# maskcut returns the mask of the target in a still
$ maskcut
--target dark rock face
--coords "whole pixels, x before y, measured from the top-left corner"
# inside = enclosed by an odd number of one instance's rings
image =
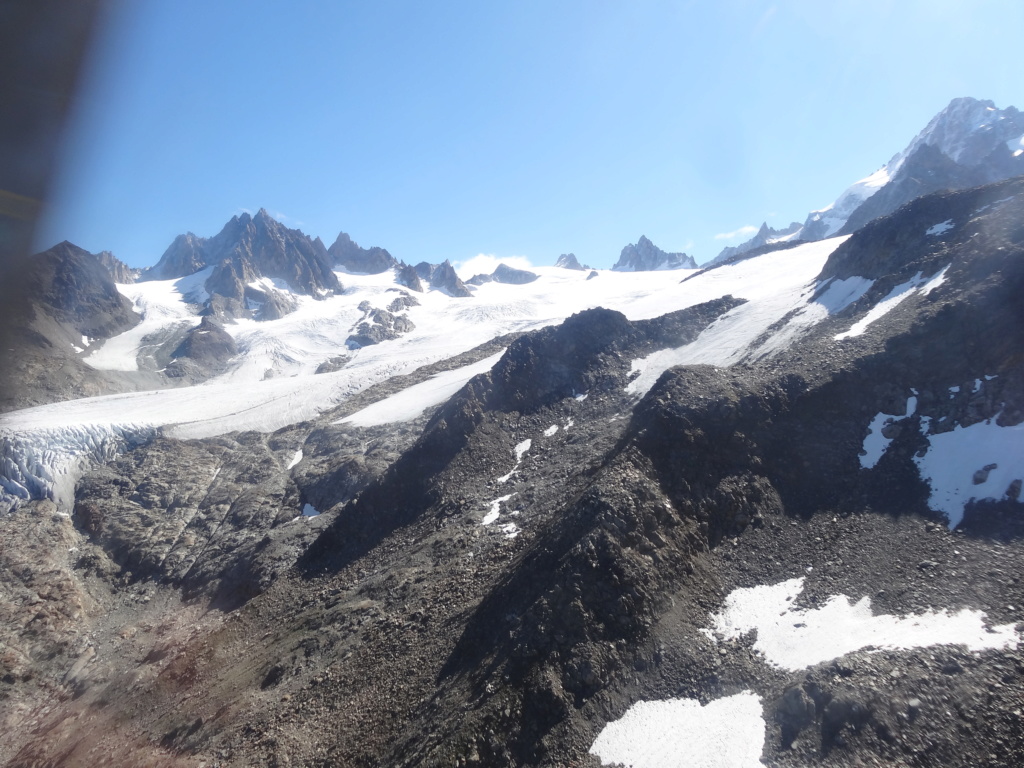
[[[431,288],[442,291],[453,297],[470,297],[472,294],[459,277],[447,259],[442,264],[434,266],[430,271],[429,282]],[[416,271],[419,272],[419,264]]]
[[[525,284],[533,281],[539,278],[537,274],[529,271],[513,268],[501,262],[490,275],[482,274],[475,275],[466,282],[467,285],[479,286],[489,282],[496,282],[506,284]]]
[[[569,253],[560,255],[554,266],[567,269],[583,271],[591,268],[584,265],[581,265],[574,253]]]
[[[437,265],[433,265],[427,262],[420,262],[413,267],[415,272],[421,280],[427,281],[429,283],[433,275],[437,268]]]
[[[377,247],[366,249],[359,246],[343,231],[328,250],[334,264],[340,266],[353,273],[368,274],[378,274],[398,266],[399,262],[387,250]]]
[[[46,309],[57,321],[68,325],[80,334],[107,339],[138,324],[139,318],[134,312],[129,301],[118,292],[109,273],[99,258],[66,241],[32,258],[26,264],[27,270],[24,294],[26,300],[35,302]]]
[[[103,251],[96,255],[97,259],[106,267],[115,283],[127,284],[135,282],[141,274],[142,270],[135,268],[131,268],[115,256],[109,251]]]
[[[497,266],[492,274],[493,281],[500,283],[521,285],[532,282],[538,278],[537,274],[529,271],[510,267],[503,263]]]
[[[420,302],[414,297],[404,292],[399,292],[402,294],[396,298],[389,304],[388,309],[389,312],[396,313],[403,311],[411,307],[419,306]]]
[[[407,287],[412,290],[419,292],[424,292],[424,288],[419,274],[416,268],[409,265],[403,265],[396,271],[396,282]]]
[[[384,535],[392,526],[438,501],[446,465],[465,447],[487,412],[529,414],[578,395],[606,393],[618,399],[629,374],[629,358],[623,354],[627,349],[632,353],[686,343],[720,315],[743,302],[729,297],[680,311],[654,320],[631,323],[620,313],[599,308],[576,314],[557,327],[536,332],[517,339],[490,373],[474,378],[460,393],[437,412],[417,444],[340,516],[335,530],[319,546],[322,554],[341,544],[347,550]],[[493,447],[480,453],[483,460],[495,453]]]
[[[189,332],[173,354],[174,358],[188,358],[198,364],[211,369],[220,367],[231,357],[238,353],[233,337],[210,317],[206,316],[202,319],[201,323]]]
[[[199,237],[190,232],[182,235],[178,235],[161,257],[157,264],[143,272],[142,278],[160,280],[173,279],[193,274],[205,268],[209,263],[207,251],[208,239]]]
[[[440,290],[453,297],[470,297],[472,293],[458,276],[448,259],[442,263],[436,265],[422,262],[412,268],[417,276],[423,281],[427,283],[431,289]],[[407,286],[411,287],[409,283],[403,282]]]
[[[9,298],[5,311],[5,321],[0,328],[0,343],[5,351],[5,365],[0,367],[0,411],[79,396],[103,393],[109,385],[106,376],[81,362],[76,351],[130,329],[140,321],[130,302],[118,292],[109,272],[99,258],[67,241],[53,248],[10,265],[11,284],[4,287]]]
[[[696,263],[692,257],[684,253],[668,253],[658,248],[645,236],[641,236],[637,243],[628,245],[623,248],[613,270],[624,271],[643,271],[673,269],[692,269],[697,267]]]

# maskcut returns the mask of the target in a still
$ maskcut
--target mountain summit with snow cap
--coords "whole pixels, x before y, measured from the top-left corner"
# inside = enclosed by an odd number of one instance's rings
[[[1024,173],[1024,114],[1012,106],[999,110],[992,101],[963,97],[953,99],[907,146],[876,171],[851,185],[831,204],[808,214],[802,227],[795,230],[788,228],[764,239],[761,232],[741,245],[724,249],[714,261],[719,262],[741,253],[775,242],[799,240],[819,240],[839,234],[850,234],[875,218],[891,213],[917,197],[945,189],[962,189],[1002,180]]]

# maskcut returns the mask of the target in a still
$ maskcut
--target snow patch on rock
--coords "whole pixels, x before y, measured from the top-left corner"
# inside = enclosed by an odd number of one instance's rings
[[[503,483],[508,481],[517,470],[521,462],[522,458],[530,449],[532,445],[532,440],[528,438],[517,444],[514,449],[516,459],[515,464],[510,472],[498,478],[496,482]]]
[[[671,699],[660,701],[640,701],[629,708],[623,717],[606,725],[588,750],[605,764],[620,764],[641,768],[760,768],[766,728],[760,698],[749,690],[735,695],[721,698],[702,706],[696,699]]]
[[[995,418],[966,427],[958,426],[951,431],[927,436],[929,446],[923,456],[915,456],[914,461],[923,479],[929,482],[931,489],[928,505],[931,509],[945,513],[949,519],[949,525],[952,529],[962,521],[965,504],[972,500],[990,499],[995,500],[1006,498],[1009,489],[1014,480],[1024,480],[1024,423],[1012,426],[999,427]]]
[[[925,279],[920,272],[908,281],[896,286],[880,301],[873,307],[847,331],[834,335],[836,341],[858,336],[864,333],[869,326],[890,312],[919,290],[922,295],[927,295],[945,282],[945,275],[950,265],[948,265],[939,272],[930,278]]]
[[[879,649],[901,649],[950,644],[964,645],[971,651],[1017,647],[1020,637],[1013,624],[986,627],[984,612],[966,609],[953,613],[943,610],[905,616],[873,615],[869,596],[853,603],[844,595],[835,595],[819,608],[807,609],[795,608],[794,602],[804,588],[804,576],[776,584],[736,589],[726,598],[723,610],[712,618],[714,635],[725,640],[735,639],[753,630],[758,634],[753,648],[763,655],[770,665],[791,671],[801,670],[868,647]]]
[[[952,219],[948,219],[944,221],[929,227],[924,234],[931,236],[935,236],[940,235],[954,228],[954,224]]]

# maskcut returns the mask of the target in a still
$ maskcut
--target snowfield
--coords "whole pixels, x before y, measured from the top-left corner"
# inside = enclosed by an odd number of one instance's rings
[[[476,363],[449,371],[437,374],[426,381],[412,386],[333,423],[365,427],[415,419],[428,408],[445,402],[468,382],[473,376],[489,371],[498,361],[504,353],[504,349],[498,353]]]

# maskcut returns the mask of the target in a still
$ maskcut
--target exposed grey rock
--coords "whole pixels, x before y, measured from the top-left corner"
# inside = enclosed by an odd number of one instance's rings
[[[623,248],[613,270],[622,271],[642,271],[676,269],[689,269],[696,268],[696,263],[692,257],[684,253],[670,253],[663,251],[656,246],[645,236],[641,236],[636,244],[629,244]]]
[[[402,292],[400,296],[394,299],[388,306],[388,312],[397,313],[414,306],[419,306],[420,302],[414,297],[406,293]]]
[[[464,283],[467,285],[479,286],[494,281],[493,275],[481,273],[476,275],[475,275]]]
[[[348,234],[342,232],[328,250],[334,264],[340,266],[353,273],[368,274],[378,274],[399,266],[399,262],[386,250],[380,247],[362,248],[351,239]]]
[[[222,326],[208,316],[204,316],[198,326],[191,330],[175,351],[172,357],[179,358],[188,358],[201,366],[211,369],[220,369],[229,358],[238,353],[233,337],[224,330]]]
[[[96,256],[66,241],[42,253],[20,259],[9,265],[10,284],[3,286],[8,297],[0,337],[5,363],[0,369],[0,411],[78,396],[104,394],[113,384],[109,374],[91,368],[80,360],[78,352],[134,327],[140,320],[129,301],[118,292],[109,272]]]
[[[461,280],[448,260],[445,260],[442,264],[436,265],[431,269],[429,279],[431,288],[442,291],[453,297],[469,297],[473,295]]]
[[[539,278],[537,274],[529,271],[510,267],[501,262],[492,273],[492,277],[495,282],[507,284],[525,284],[533,281]]]
[[[920,196],[948,189],[956,190],[1007,179],[1024,173],[1024,155],[1016,155],[1006,144],[1024,135],[1024,115],[1013,106],[998,110],[992,102],[969,98],[955,98],[899,153],[893,156],[883,168],[885,177],[880,187],[858,189],[855,184],[827,208],[809,213],[796,237],[802,240],[815,240],[835,235],[852,233],[878,217],[889,214]]]
[[[157,264],[147,269],[142,272],[141,279],[162,280],[172,279],[190,275],[203,269],[209,265],[208,247],[208,240],[189,232],[177,236],[161,257]]]
[[[96,255],[97,259],[106,267],[115,283],[128,284],[135,282],[142,273],[141,269],[130,267],[115,256],[109,251],[103,251]]]
[[[396,271],[396,282],[407,287],[412,290],[419,292],[424,292],[424,288],[416,268],[404,264]]]
[[[419,277],[420,279],[429,283],[437,267],[437,266],[424,261],[417,264],[413,268],[415,272]]]
[[[348,348],[353,350],[363,347],[398,338],[401,334],[407,333],[415,329],[415,325],[406,317],[402,315],[397,315],[387,310],[372,307],[369,303],[364,301],[359,307],[364,313],[364,320],[359,323],[354,334],[350,335],[346,341]]]
[[[333,357],[319,364],[315,372],[316,374],[329,373],[339,370],[349,361],[351,355],[346,354]]]

